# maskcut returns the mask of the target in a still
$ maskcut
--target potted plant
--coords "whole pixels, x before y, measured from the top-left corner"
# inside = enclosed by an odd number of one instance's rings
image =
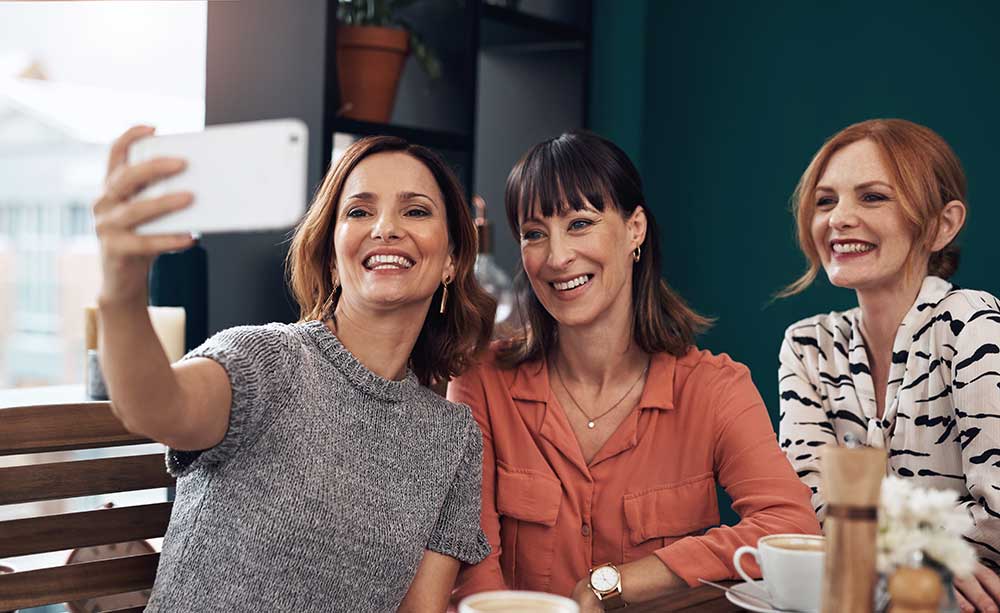
[[[432,80],[440,77],[440,64],[408,22],[399,16],[399,11],[418,0],[337,0],[336,56],[341,98],[341,114],[349,118],[375,122],[386,122],[390,118],[404,62],[411,51]]]

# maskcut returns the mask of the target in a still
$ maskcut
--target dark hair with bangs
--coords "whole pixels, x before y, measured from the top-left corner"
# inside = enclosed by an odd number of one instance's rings
[[[583,131],[573,131],[538,144],[526,153],[511,171],[506,183],[505,204],[508,223],[516,240],[520,240],[519,232],[521,219],[535,216],[548,217],[585,209],[588,202],[600,212],[604,212],[607,198],[611,198],[611,205],[627,217],[643,202],[640,177],[625,153],[612,143],[594,134]],[[619,202],[633,202],[627,211]],[[607,146],[596,146],[591,139]]]
[[[648,353],[666,352],[678,357],[684,355],[694,343],[695,337],[711,325],[711,320],[696,313],[662,278],[658,227],[653,213],[645,204],[640,175],[626,154],[612,142],[588,131],[572,131],[534,145],[514,166],[506,182],[505,203],[508,222],[516,240],[520,241],[520,223],[522,218],[539,215],[547,217],[585,209],[588,203],[603,213],[609,206],[627,220],[639,206],[643,207],[647,222],[647,229],[639,260],[633,267],[631,296],[633,311],[632,333],[636,344]],[[500,365],[510,367],[548,355],[557,341],[558,325],[535,295],[523,269],[517,274],[517,305],[523,328],[499,347],[498,358]]]

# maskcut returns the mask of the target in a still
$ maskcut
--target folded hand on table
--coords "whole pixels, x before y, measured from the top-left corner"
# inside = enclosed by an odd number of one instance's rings
[[[976,610],[985,613],[998,613],[1000,609],[1000,578],[990,569],[978,562],[973,573],[968,578],[954,580],[958,601],[963,613],[971,613]]]
[[[590,587],[588,579],[582,579],[575,587],[570,597],[579,605],[580,613],[603,613],[604,609],[600,601]]]

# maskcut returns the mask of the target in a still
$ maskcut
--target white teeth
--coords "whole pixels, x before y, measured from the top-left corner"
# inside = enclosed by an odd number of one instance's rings
[[[562,291],[569,290],[584,284],[590,279],[590,275],[582,275],[580,276],[565,282],[553,282],[552,284],[556,290]]]
[[[865,252],[873,250],[875,246],[869,243],[853,242],[851,243],[833,243],[832,248],[835,253],[854,253]]]
[[[364,261],[364,267],[374,270],[409,268],[413,266],[413,261],[402,256],[394,255],[373,255]]]

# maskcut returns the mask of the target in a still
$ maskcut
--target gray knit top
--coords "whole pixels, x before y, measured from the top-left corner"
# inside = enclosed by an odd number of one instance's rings
[[[419,384],[411,371],[402,382],[383,379],[363,366],[321,322],[239,327],[220,332],[185,357],[208,357],[225,367],[232,386],[232,406],[228,430],[221,444],[201,452],[167,451],[167,469],[178,478],[173,509],[148,610],[175,613],[208,611],[369,612],[395,611],[409,588],[426,548],[471,564],[486,558],[491,549],[479,525],[482,439],[468,407],[449,402]]]

